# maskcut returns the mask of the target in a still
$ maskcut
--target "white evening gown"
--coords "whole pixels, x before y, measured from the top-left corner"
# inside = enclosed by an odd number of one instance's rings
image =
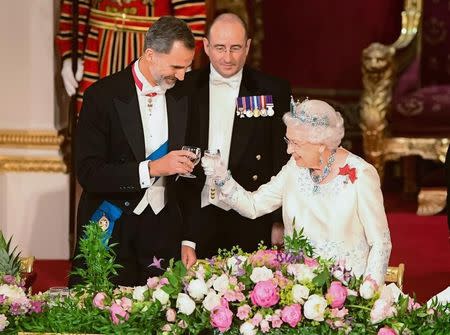
[[[349,153],[345,163],[351,168],[356,168],[356,179],[353,184],[347,176],[339,175],[330,181],[319,186],[318,192],[313,192],[314,184],[310,176],[309,169],[298,167],[292,157],[278,174],[254,192],[249,192],[244,189],[232,178],[221,188],[220,198],[244,217],[255,218],[271,212],[282,206],[285,234],[291,235],[294,229],[293,224],[295,218],[295,229],[304,228],[304,233],[315,248],[315,252],[322,257],[344,260],[347,268],[351,268],[353,273],[358,276],[365,276],[369,275],[380,284],[384,282],[384,277],[387,268],[391,250],[390,234],[384,209],[382,193],[380,187],[379,177],[374,167],[356,155]]]

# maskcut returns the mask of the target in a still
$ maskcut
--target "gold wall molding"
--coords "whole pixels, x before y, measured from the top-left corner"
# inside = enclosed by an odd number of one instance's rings
[[[40,172],[63,173],[67,173],[68,169],[66,164],[62,158],[44,157],[38,157],[10,156],[0,156],[0,172]]]
[[[0,147],[7,148],[50,149],[54,149],[61,150],[63,144],[65,139],[63,135],[54,130],[10,130],[0,129]],[[30,156],[16,155],[0,155],[0,172],[39,172],[66,173],[69,171],[66,163],[62,157],[47,157],[28,155]]]
[[[64,140],[64,136],[56,131],[48,130],[0,130],[0,147],[39,148],[55,148],[59,149]]]

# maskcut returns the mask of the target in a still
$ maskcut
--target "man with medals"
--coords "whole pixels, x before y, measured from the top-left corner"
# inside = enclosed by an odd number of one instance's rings
[[[115,250],[117,262],[123,266],[112,280],[117,284],[127,286],[144,285],[149,276],[160,275],[171,258],[181,259],[188,268],[196,261],[193,240],[183,229],[176,189],[175,174],[189,173],[194,169],[190,159],[195,157],[190,151],[179,150],[185,143],[185,134],[188,115],[187,97],[176,95],[170,88],[183,79],[193,60],[195,44],[193,35],[184,21],[170,16],[166,16],[159,19],[147,32],[145,50],[140,58],[125,69],[98,81],[86,90],[77,126],[76,147],[76,171],[78,180],[83,189],[78,210],[78,231],[82,232],[82,227],[90,222],[100,225],[106,234],[104,242],[117,243]],[[70,277],[70,285],[77,283],[80,278]],[[73,266],[83,266],[79,260],[74,260]],[[149,265],[158,263],[157,267]]]
[[[280,117],[289,110],[290,87],[288,82],[262,73],[245,65],[251,42],[244,21],[235,14],[225,13],[218,16],[211,24],[204,39],[204,49],[210,60],[210,65],[206,68],[189,72],[185,81],[178,83],[174,89],[190,97],[189,116],[187,135],[187,142],[204,150],[220,151],[220,157],[225,162],[235,178],[248,189],[255,190],[262,184],[270,180],[287,161],[283,140],[285,128]],[[255,250],[262,239],[270,245],[272,223],[281,222],[280,212],[254,221],[244,218],[219,201],[210,183],[206,179],[200,166],[194,170],[197,179],[183,180],[185,193],[182,203],[182,210],[185,224],[191,230],[195,240],[197,256],[201,258],[210,257],[217,253],[218,248],[230,248],[236,244],[247,251]],[[269,99],[274,113],[269,117],[267,112]]]

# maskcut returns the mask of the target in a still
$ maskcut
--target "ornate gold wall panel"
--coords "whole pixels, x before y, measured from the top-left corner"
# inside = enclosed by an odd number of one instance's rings
[[[0,172],[44,172],[63,173],[67,173],[67,167],[65,163],[62,158],[42,157],[36,157],[36,158],[20,156],[0,156]]]
[[[55,131],[23,130],[0,130],[0,147],[7,148],[49,149],[56,149],[60,150],[64,140],[64,136]],[[64,173],[68,172],[67,166],[62,157],[44,157],[31,155],[27,156],[21,155],[6,155],[0,156],[0,172],[41,172]]]
[[[59,148],[64,140],[64,136],[60,134],[56,131],[43,131],[21,130],[0,130],[0,146],[7,147],[28,147],[51,148]]]

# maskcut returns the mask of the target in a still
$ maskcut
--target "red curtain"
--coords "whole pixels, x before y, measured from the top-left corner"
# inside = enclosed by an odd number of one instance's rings
[[[378,0],[372,1],[350,0],[322,0],[318,1],[306,0],[264,0],[263,5],[264,34],[262,70],[288,79],[293,87],[328,89],[359,90],[361,86],[361,51],[373,42],[393,43],[399,35],[401,25],[400,16],[403,5],[403,0]]]

